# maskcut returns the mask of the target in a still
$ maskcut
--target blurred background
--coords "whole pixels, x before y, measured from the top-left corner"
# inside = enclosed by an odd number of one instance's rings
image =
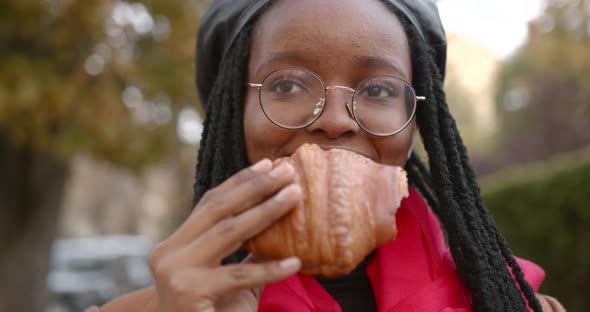
[[[151,283],[146,258],[153,245],[169,235],[190,212],[196,155],[203,126],[194,80],[194,54],[196,26],[211,0],[76,1],[72,0],[3,0],[0,9],[0,311],[78,311]],[[559,0],[495,1],[439,0],[439,4],[449,41],[449,60],[446,87],[451,108],[458,121],[482,185],[485,199],[516,255],[534,260],[545,268],[548,276],[540,291],[555,296],[571,311],[590,311],[590,54],[590,0]]]

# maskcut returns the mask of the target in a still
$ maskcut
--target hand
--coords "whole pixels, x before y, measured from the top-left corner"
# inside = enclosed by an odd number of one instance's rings
[[[166,240],[157,246],[150,256],[150,266],[155,283],[161,312],[202,311],[210,312],[241,311],[257,311],[261,289],[264,285],[281,280],[297,272],[301,266],[299,258],[289,258],[282,261],[266,261],[258,264],[250,257],[240,264],[220,265],[222,259],[228,256],[242,246],[243,242],[259,233],[291,210],[302,197],[302,190],[294,183],[294,168],[287,163],[271,170],[273,164],[268,160],[263,160],[241,171],[204,195],[184,224]]]
[[[543,310],[543,312],[565,312],[566,310],[556,298],[549,296],[540,294],[536,294],[537,298],[541,304],[541,306]]]

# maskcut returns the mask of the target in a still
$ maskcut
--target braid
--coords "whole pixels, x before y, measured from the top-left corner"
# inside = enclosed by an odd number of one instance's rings
[[[434,191],[431,187],[432,185],[432,181],[430,173],[426,167],[417,154],[413,152],[410,157],[406,162],[405,169],[408,174],[408,178],[410,186],[418,191],[426,200],[432,206],[438,206],[438,200]]]
[[[230,50],[227,56],[227,61],[222,63],[219,75],[210,94],[207,113],[204,123],[204,128],[198,157],[196,181],[194,187],[193,206],[197,203],[206,191],[216,186],[242,168],[246,167],[248,163],[245,153],[245,145],[243,135],[243,106],[244,88],[243,83],[246,77],[249,47],[249,37],[251,30],[251,26],[247,26],[237,39],[235,43],[235,49]]]
[[[440,75],[433,57],[416,30],[397,9],[387,2],[382,1],[396,13],[406,31],[412,54],[413,82],[418,93],[426,96],[426,101],[419,104],[416,114],[418,128],[428,155],[430,172],[416,154],[412,153],[405,166],[411,186],[421,193],[438,217],[447,232],[451,252],[460,275],[472,295],[474,311],[526,311],[526,302],[535,311],[542,311],[540,305],[501,233],[485,207],[474,172],[469,162],[468,155],[447,105]],[[254,26],[252,22],[243,28],[222,64],[218,75],[210,94],[198,158],[196,181],[194,187],[193,206],[197,203],[206,191],[216,186],[236,172],[248,165],[243,132],[243,103],[251,34]],[[237,262],[244,258],[245,252],[240,250],[226,259],[224,263]],[[270,4],[257,13],[262,15]]]
[[[242,29],[221,65],[218,75],[208,98],[208,107],[204,123],[204,127],[197,162],[193,201],[193,208],[208,190],[218,185],[240,170],[248,166],[243,129],[243,101],[245,94],[245,88],[244,83],[247,77],[247,67],[250,48],[250,39],[255,23],[250,23]],[[241,249],[222,261],[224,264],[239,262],[245,258],[246,254],[245,250]],[[258,11],[258,16],[268,9],[270,3]],[[254,22],[258,17],[253,17]]]
[[[448,235],[450,248],[458,270],[462,278],[471,292],[474,310],[479,311],[526,311],[526,304],[522,296],[535,311],[542,311],[540,305],[501,233],[485,207],[474,172],[469,162],[467,152],[460,136],[455,122],[448,109],[442,84],[442,78],[431,54],[420,39],[420,35],[401,14],[397,14],[405,28],[411,47],[414,76],[414,86],[419,93],[425,95],[427,99],[418,106],[416,116],[420,133],[429,156],[429,160],[432,176],[415,154],[411,156],[406,165],[410,182],[425,198],[439,218]],[[389,7],[398,13],[395,8]]]

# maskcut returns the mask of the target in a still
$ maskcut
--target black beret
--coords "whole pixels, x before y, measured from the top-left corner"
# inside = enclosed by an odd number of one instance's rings
[[[196,54],[196,80],[202,105],[207,109],[207,102],[210,91],[217,77],[219,69],[224,57],[231,48],[238,34],[257,12],[272,0],[215,0],[201,20],[198,32]],[[431,0],[386,0],[401,11],[419,32],[424,41],[433,49],[435,59],[442,77],[444,77],[445,71],[447,42],[436,4]]]

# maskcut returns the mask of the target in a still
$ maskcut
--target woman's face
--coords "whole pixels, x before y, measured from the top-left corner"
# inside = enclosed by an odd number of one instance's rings
[[[320,76],[327,86],[347,86],[353,88],[364,78],[384,74],[396,75],[412,82],[412,71],[408,41],[402,26],[396,16],[378,1],[338,0],[299,0],[295,1],[281,1],[275,5],[260,18],[254,31],[248,70],[248,82],[259,83],[271,72],[284,67],[295,66],[307,68]],[[303,143],[316,143],[325,149],[336,148],[351,150],[382,164],[404,166],[412,144],[415,130],[414,122],[394,136],[378,137],[363,131],[349,113],[346,106],[352,99],[352,94],[344,90],[328,90],[324,111],[316,121],[303,129],[289,130],[277,126],[267,119],[259,104],[258,89],[248,88],[245,100],[244,127],[247,152],[250,163],[266,158],[275,159],[291,155]]]

